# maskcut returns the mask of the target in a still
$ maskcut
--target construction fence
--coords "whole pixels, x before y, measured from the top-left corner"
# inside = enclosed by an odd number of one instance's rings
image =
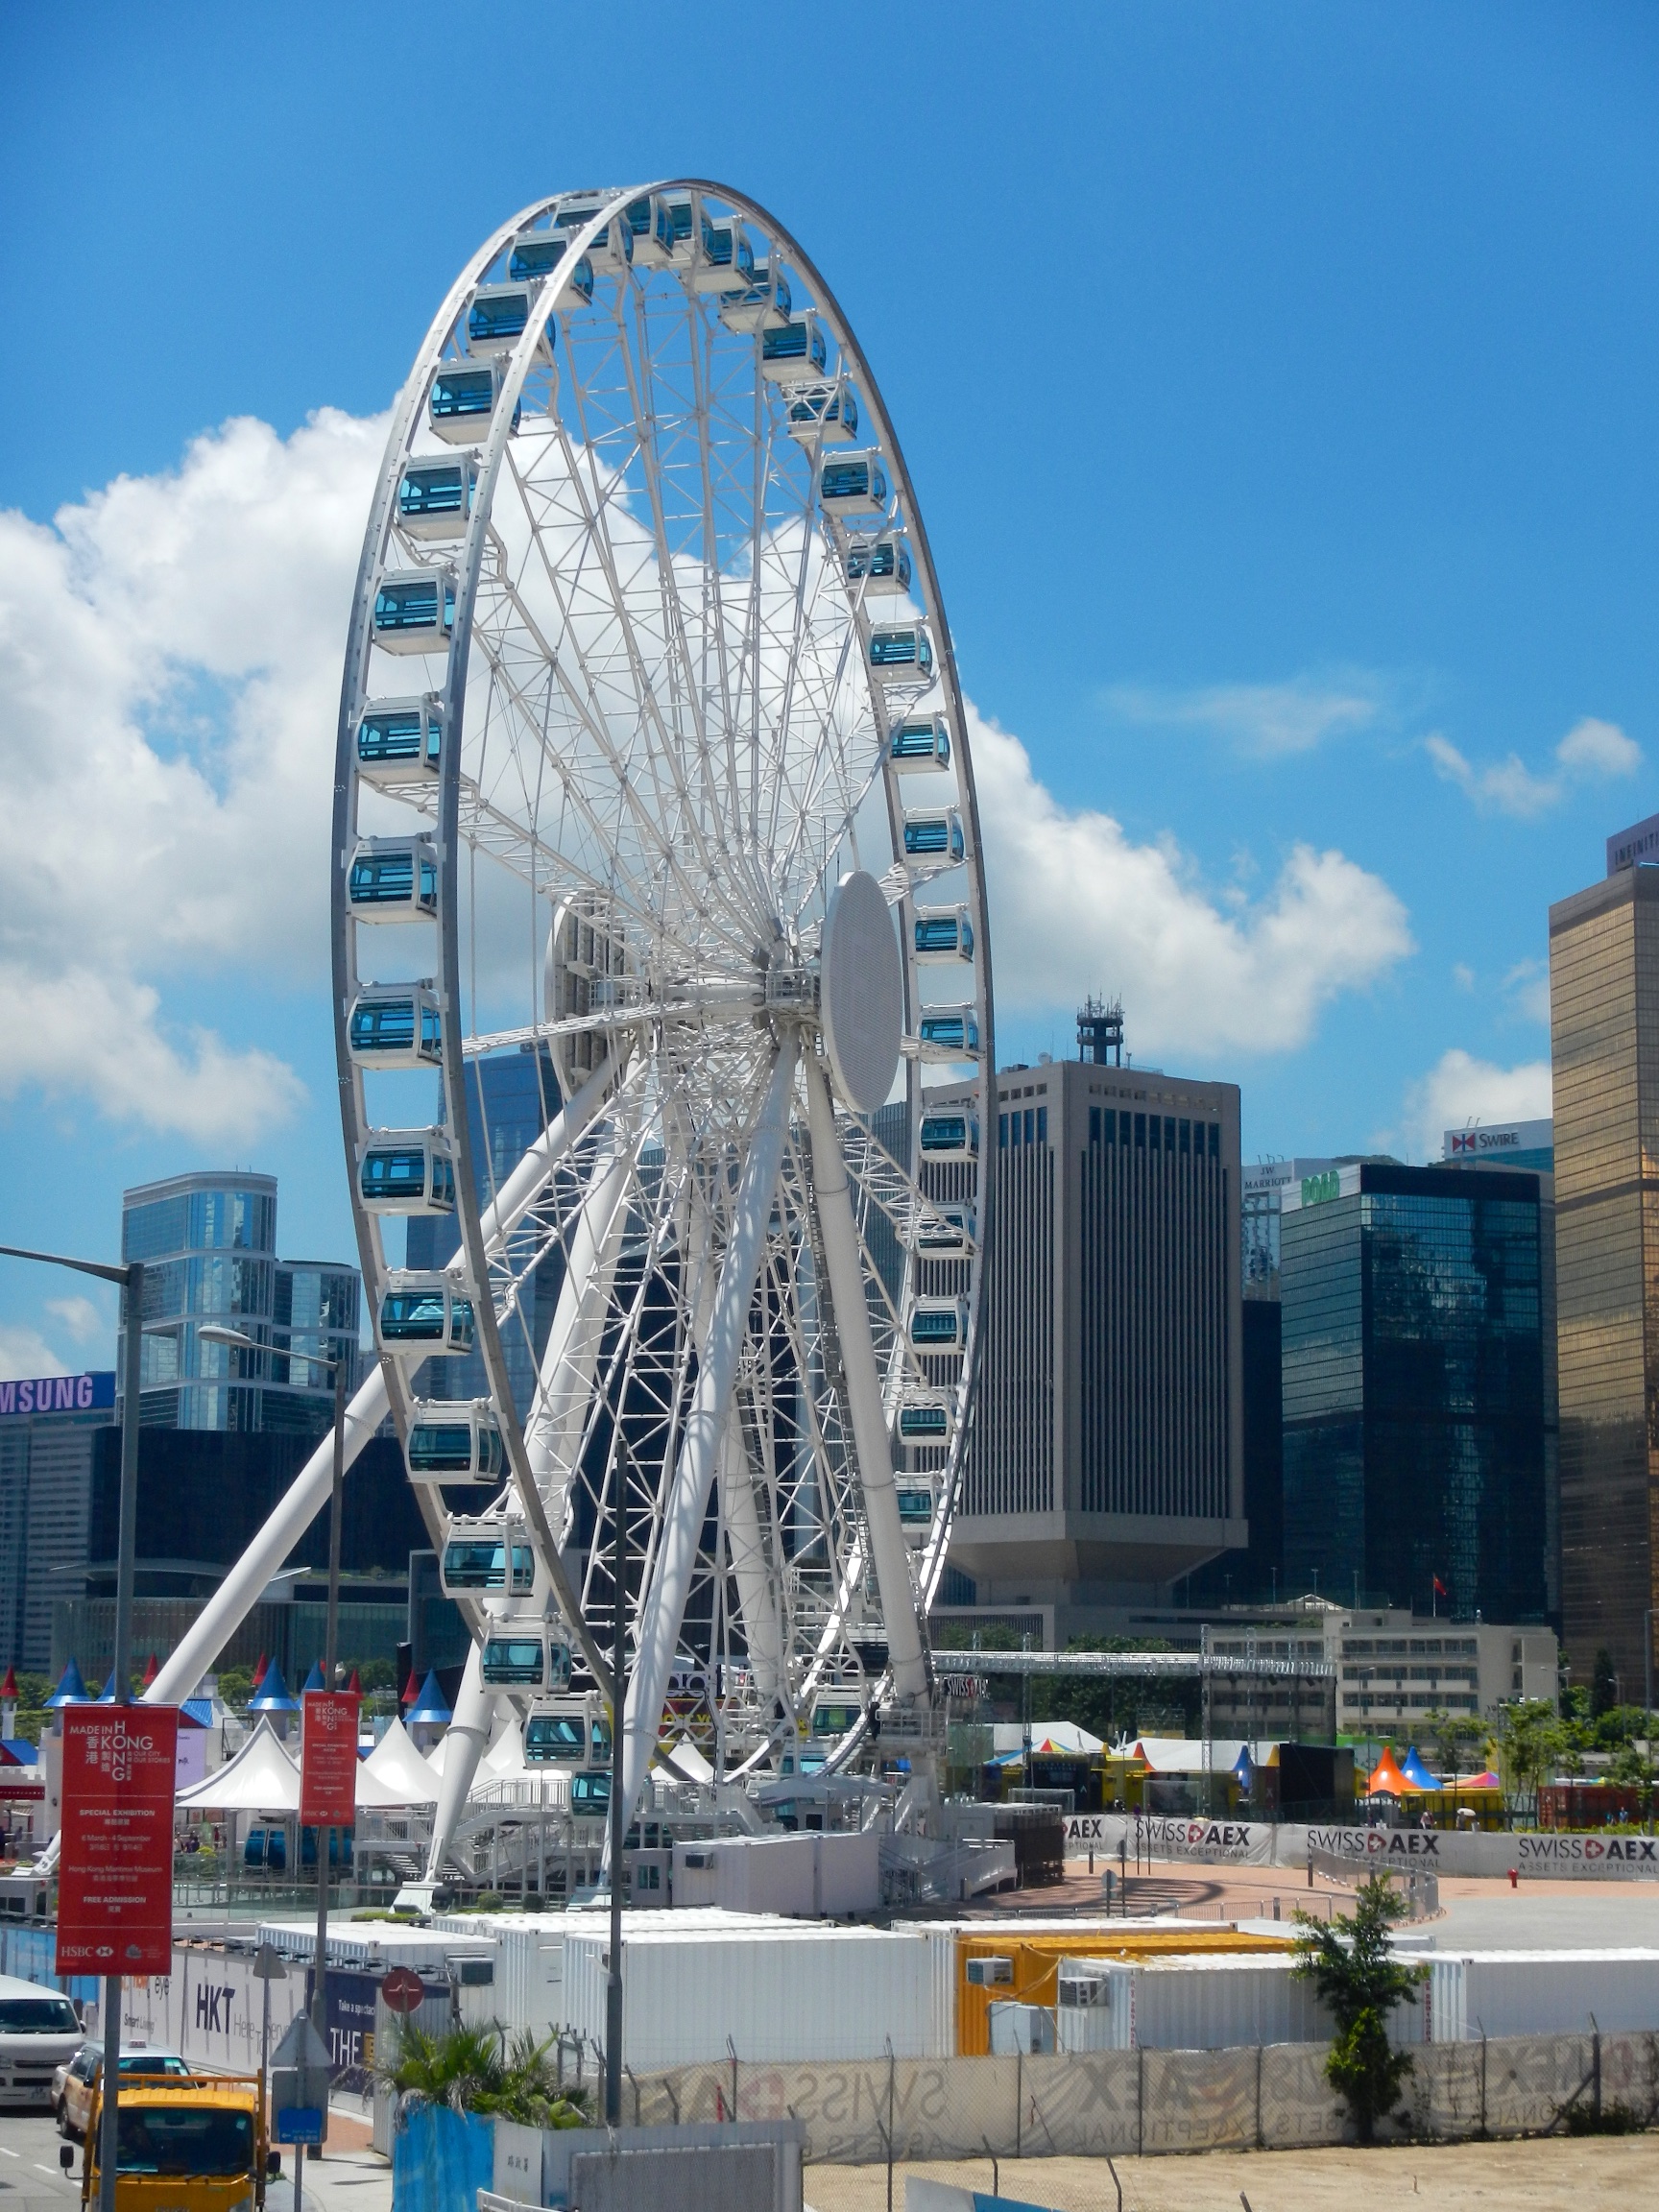
[[[623,2118],[637,2125],[796,2119],[805,2126],[807,2161],[838,2165],[958,2158],[1162,2153],[1339,2145],[1354,2138],[1342,2105],[1324,2077],[1325,2046],[1286,2044],[1208,2052],[1140,2050],[1073,2055],[781,2065],[729,2061],[628,2080]],[[1482,2041],[1418,2048],[1404,2094],[1406,2119],[1382,2126],[1379,2137],[1455,2140],[1562,2131],[1572,2117],[1623,2107],[1642,2126],[1659,2119],[1659,2034],[1587,2034]]]

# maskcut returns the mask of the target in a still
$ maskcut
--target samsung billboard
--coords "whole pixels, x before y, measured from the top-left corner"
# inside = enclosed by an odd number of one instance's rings
[[[114,1408],[116,1377],[113,1371],[92,1371],[74,1375],[60,1375],[0,1381],[0,1417],[30,1417]]]

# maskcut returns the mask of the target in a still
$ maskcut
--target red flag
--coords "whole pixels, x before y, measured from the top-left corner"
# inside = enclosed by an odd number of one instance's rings
[[[1432,1575],[1432,1583],[1433,1591],[1436,1596],[1445,1596],[1449,1594],[1446,1586],[1437,1575]]]

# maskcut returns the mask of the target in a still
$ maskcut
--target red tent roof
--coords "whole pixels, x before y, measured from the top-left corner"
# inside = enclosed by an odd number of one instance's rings
[[[404,1705],[412,1704],[419,1698],[421,1692],[421,1685],[413,1669],[401,1694],[399,1702]]]
[[[350,1694],[360,1695],[363,1692],[358,1669],[354,1667],[351,1671],[347,1686],[347,1691]]]
[[[255,1690],[259,1688],[268,1670],[269,1663],[268,1656],[262,1652],[257,1661],[252,1677],[252,1685]]]
[[[154,1652],[150,1656],[142,1680],[142,1687],[147,1688],[156,1680],[159,1672],[158,1659]]]
[[[16,1698],[19,1695],[16,1684],[14,1668],[9,1665],[3,1682],[0,1682],[0,1695],[10,1700]]]

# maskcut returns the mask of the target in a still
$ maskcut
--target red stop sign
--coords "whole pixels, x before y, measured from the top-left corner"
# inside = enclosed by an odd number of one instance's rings
[[[426,1994],[425,1984],[415,1970],[405,1967],[395,1967],[388,1972],[380,1984],[381,1994],[389,2008],[402,2014],[409,2014],[421,2004]]]

